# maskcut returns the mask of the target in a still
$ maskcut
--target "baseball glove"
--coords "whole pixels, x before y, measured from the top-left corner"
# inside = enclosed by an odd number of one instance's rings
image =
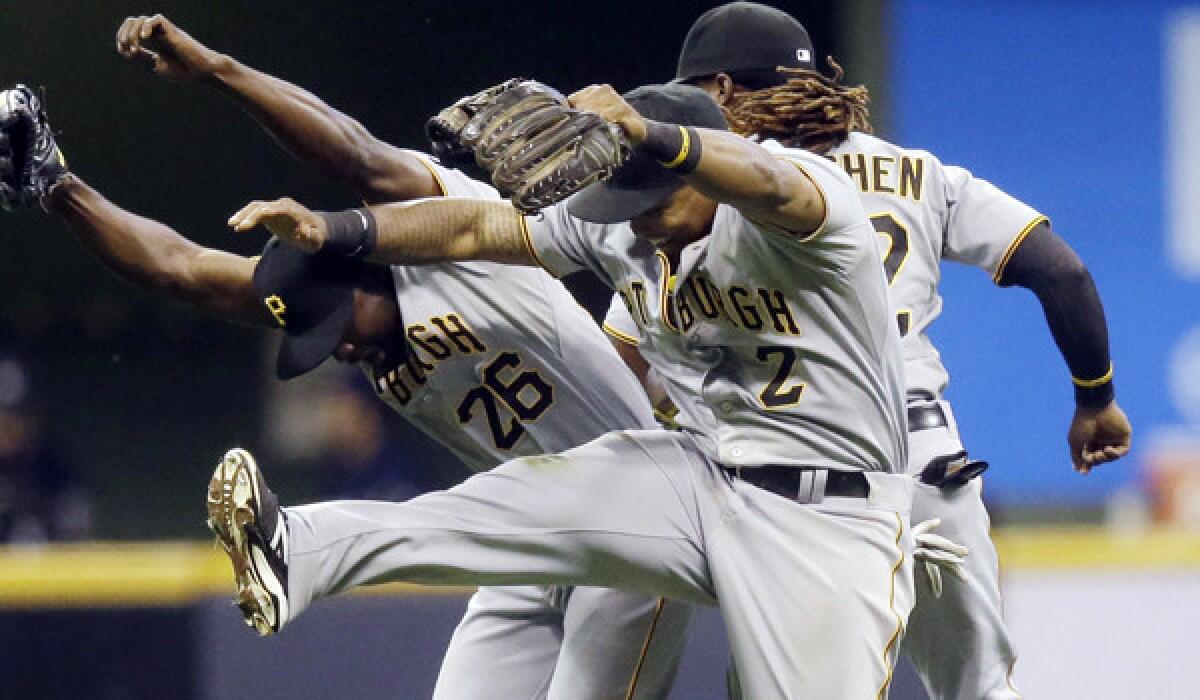
[[[628,159],[631,149],[620,128],[595,114],[572,109],[563,95],[549,86],[531,80],[513,79],[458,101],[428,121],[426,130],[432,144],[432,152],[444,164],[454,167],[473,164],[484,170],[502,195],[509,198],[517,209],[528,214],[560,201],[590,184],[608,177]]]
[[[40,97],[26,86],[18,85],[11,89],[0,92],[0,207],[7,211],[30,207],[38,202],[67,172],[66,162],[57,146]]]

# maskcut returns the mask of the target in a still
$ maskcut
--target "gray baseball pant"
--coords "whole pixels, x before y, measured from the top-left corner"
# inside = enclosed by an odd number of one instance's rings
[[[816,493],[809,503],[799,503],[749,484],[707,459],[689,435],[660,431],[615,432],[561,454],[519,459],[473,477],[450,490],[428,494],[404,503],[333,502],[286,509],[289,542],[288,596],[293,618],[315,600],[364,584],[397,581],[445,585],[553,584],[603,586],[721,607],[744,695],[759,700],[791,698],[879,698],[886,694],[900,635],[914,600],[909,520],[913,479],[899,474],[867,473],[871,494],[866,498],[823,498]]]
[[[964,566],[965,582],[952,575],[943,575],[943,594],[935,599],[925,576],[916,576],[916,603],[901,650],[912,661],[932,700],[1017,700],[1022,697],[1011,679],[1017,656],[1002,614],[997,552],[989,534],[990,519],[982,501],[982,479],[976,478],[959,488],[943,489],[917,483],[912,510],[913,523],[936,517],[942,521],[936,532],[969,548]],[[917,473],[933,458],[958,452],[962,448],[951,408],[943,400],[942,407],[949,425],[910,433],[910,466]]]
[[[692,606],[644,594],[605,588],[561,586],[485,586],[473,596],[447,650],[434,693],[434,700],[472,700],[489,697],[535,700],[542,698],[576,698],[580,700],[651,700],[668,696],[682,658]]]

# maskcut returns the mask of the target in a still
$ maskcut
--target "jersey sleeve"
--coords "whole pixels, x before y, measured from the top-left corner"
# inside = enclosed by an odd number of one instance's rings
[[[637,346],[640,341],[640,331],[627,306],[619,294],[614,294],[611,301],[610,306],[603,322],[602,328],[606,334],[628,345]]]
[[[974,177],[968,170],[954,166],[943,166],[946,217],[943,258],[983,269],[991,275],[994,281],[999,281],[1007,262],[1028,233],[1047,218],[1031,207],[1001,190],[986,180]]]
[[[564,202],[543,210],[540,214],[524,217],[526,242],[531,254],[538,263],[556,278],[581,270],[588,269],[599,272],[599,266],[596,261],[582,222],[569,215]]]
[[[404,149],[406,153],[416,158],[430,171],[437,183],[443,196],[450,197],[462,197],[476,199],[501,199],[497,191],[489,184],[470,178],[461,171],[444,167],[429,155],[414,150]]]
[[[825,159],[805,151],[783,147],[774,142],[763,144],[774,156],[791,164],[801,171],[818,190],[824,206],[824,218],[820,225],[811,233],[798,235],[773,226],[756,224],[760,229],[786,235],[798,241],[814,240],[829,232],[841,230],[860,222],[861,203],[852,182],[842,169]]]
[[[751,230],[756,231],[773,260],[782,261],[808,269],[832,271],[848,271],[860,262],[866,241],[871,243],[870,253],[876,256],[875,245],[876,241],[854,184],[840,167],[824,158],[804,151],[766,145],[774,154],[799,168],[818,189],[824,203],[824,219],[815,230],[807,234],[798,234],[774,226],[745,219]]]

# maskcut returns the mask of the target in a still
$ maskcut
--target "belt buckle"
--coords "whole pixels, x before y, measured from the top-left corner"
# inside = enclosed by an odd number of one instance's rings
[[[824,501],[829,474],[829,469],[817,469],[801,468],[797,492],[793,499],[802,504],[818,504]]]
[[[908,429],[909,433],[930,429],[948,427],[949,423],[945,410],[941,404],[932,400],[927,402],[911,403],[907,406],[906,411],[908,422]]]

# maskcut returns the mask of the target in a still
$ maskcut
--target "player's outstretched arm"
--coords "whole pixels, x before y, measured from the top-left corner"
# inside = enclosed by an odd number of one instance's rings
[[[231,217],[228,223],[235,231],[244,232],[261,225],[287,243],[310,253],[321,250],[384,264],[418,264],[478,260],[533,266],[538,264],[526,242],[524,217],[507,202],[453,198],[442,198],[377,206],[337,213],[313,212],[288,197],[271,202],[253,201]]]
[[[338,111],[304,89],[246,66],[230,56],[216,52],[199,42],[161,15],[150,17],[131,17],[125,20],[117,33],[117,50],[123,57],[149,65],[156,74],[175,80],[209,82],[228,95],[290,153],[330,178],[347,184],[367,203],[393,202],[442,195],[432,174],[416,157],[376,138],[356,120]]]
[[[227,320],[272,327],[273,322],[256,297],[251,283],[255,262],[251,259],[197,245],[163,224],[131,213],[113,204],[77,177],[68,174],[42,201],[47,210],[61,219],[102,262],[119,276],[137,286],[192,304],[209,313]]]
[[[998,281],[1003,286],[1016,285],[1031,289],[1038,298],[1055,341],[1072,374],[1077,408],[1068,433],[1068,441],[1072,462],[1076,470],[1086,474],[1094,466],[1123,457],[1131,446],[1132,429],[1127,418],[1116,402],[1106,320],[1102,304],[1091,275],[1082,261],[1071,247],[1052,231],[1048,223],[1041,222],[1018,245]]]
[[[682,177],[688,184],[713,200],[734,206],[749,219],[798,233],[815,231],[825,219],[825,202],[819,188],[796,166],[773,155],[760,145],[728,132],[700,128],[688,129],[689,141],[686,147],[681,146],[681,133],[678,126],[648,120],[640,115],[609,85],[592,85],[569,97],[572,107],[593,112],[621,127],[633,146],[647,148],[663,161],[695,159],[694,167]],[[698,138],[698,143],[690,143],[692,138]]]

